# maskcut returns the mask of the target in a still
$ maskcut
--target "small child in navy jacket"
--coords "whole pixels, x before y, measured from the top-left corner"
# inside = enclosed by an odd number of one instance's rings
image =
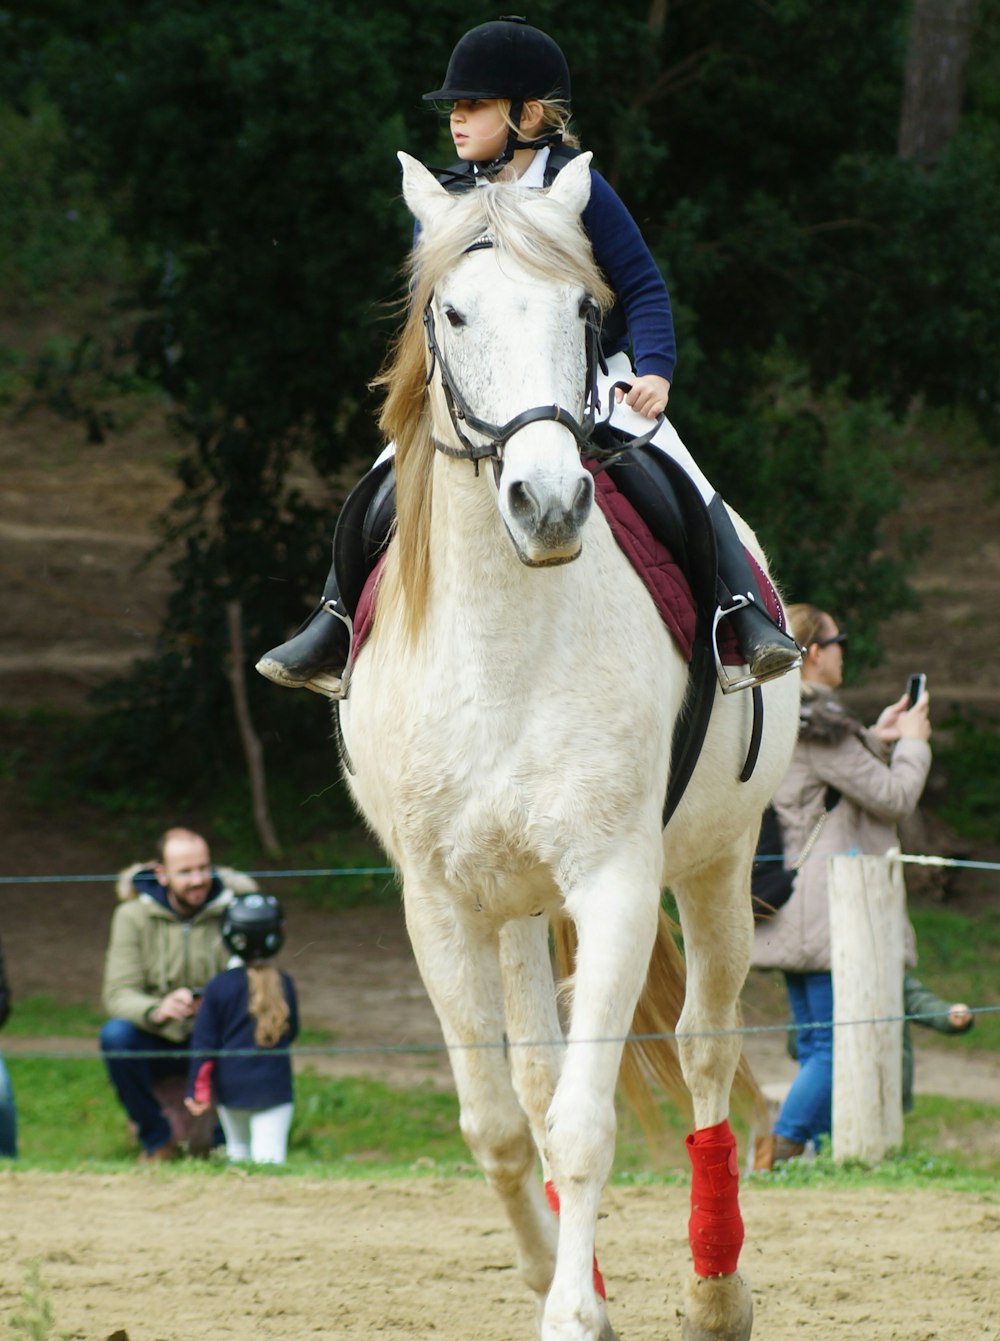
[[[289,1047],[299,1029],[296,992],[292,978],[270,962],[284,944],[284,917],[279,901],[272,895],[252,893],[234,898],[223,918],[222,938],[234,956],[227,968],[209,981],[199,1008],[191,1041],[191,1059],[186,1106],[196,1117],[209,1110],[214,1095],[230,1161],[284,1164],[293,1110],[293,1081]]]

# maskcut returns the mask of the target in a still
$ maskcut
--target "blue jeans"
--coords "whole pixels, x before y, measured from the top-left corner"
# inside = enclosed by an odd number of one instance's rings
[[[17,1118],[13,1091],[8,1072],[1,1056],[0,1059],[0,1157],[17,1158]]]
[[[158,1079],[175,1074],[187,1075],[189,1065],[187,1046],[171,1042],[120,1019],[111,1019],[103,1027],[100,1034],[100,1045],[108,1075],[127,1114],[136,1125],[140,1142],[146,1153],[152,1153],[167,1144],[172,1138],[171,1127],[153,1093],[153,1086]],[[140,1053],[175,1052],[183,1050],[183,1056],[113,1057],[108,1053]]]
[[[794,1019],[799,1028],[797,1036],[799,1071],[783,1104],[774,1128],[775,1132],[789,1140],[804,1144],[812,1139],[818,1150],[821,1137],[830,1133],[832,1124],[833,1034],[830,1023],[833,1018],[833,988],[831,972],[803,973],[786,972],[784,976]]]

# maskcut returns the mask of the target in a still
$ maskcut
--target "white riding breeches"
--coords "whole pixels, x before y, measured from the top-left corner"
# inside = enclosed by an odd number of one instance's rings
[[[265,1109],[248,1109],[219,1105],[218,1114],[226,1139],[227,1156],[230,1161],[275,1164],[282,1164],[286,1162],[287,1143],[294,1107],[292,1102]]]
[[[615,382],[632,382],[636,375],[626,352],[620,352],[607,359],[608,374],[598,369],[598,393],[601,409],[599,418],[606,421],[610,405],[610,423],[632,437],[638,437],[648,432],[652,422],[623,402],[618,403],[611,389]],[[716,492],[701,470],[669,421],[665,420],[651,440],[651,444],[680,465],[699,490],[706,504],[711,502]]]

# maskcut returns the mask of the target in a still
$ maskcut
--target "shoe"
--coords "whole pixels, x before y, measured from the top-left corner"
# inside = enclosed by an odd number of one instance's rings
[[[778,677],[801,666],[801,650],[793,639],[777,627],[767,614],[752,601],[729,616],[745,661],[753,678],[760,684]]]
[[[138,1164],[157,1164],[174,1160],[179,1155],[179,1146],[175,1140],[170,1139],[163,1145],[152,1151],[142,1151],[138,1158]]]
[[[744,548],[722,499],[716,494],[707,507],[715,538],[721,590],[719,594],[721,605],[717,611],[713,631],[719,677],[724,692],[730,693],[772,680],[800,666],[802,651],[791,637],[779,627],[753,596],[757,584]],[[721,618],[728,619],[750,674],[730,679],[723,671],[718,651],[717,626]]]
[[[350,627],[346,618],[331,600],[322,603],[293,637],[265,654],[255,666],[258,673],[283,688],[307,688],[332,699],[342,699],[345,690],[343,672],[350,651]]]
[[[805,1149],[805,1144],[792,1141],[776,1133],[772,1133],[756,1138],[753,1165],[753,1172],[771,1171],[775,1165],[787,1162],[802,1155]]]

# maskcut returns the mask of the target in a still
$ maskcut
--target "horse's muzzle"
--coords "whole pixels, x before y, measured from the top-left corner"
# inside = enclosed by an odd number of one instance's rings
[[[590,514],[594,498],[594,487],[591,475],[586,471],[562,488],[548,487],[536,480],[518,479],[503,483],[501,511],[519,557],[528,566],[550,566],[570,562],[579,555],[582,545],[582,529]]]

